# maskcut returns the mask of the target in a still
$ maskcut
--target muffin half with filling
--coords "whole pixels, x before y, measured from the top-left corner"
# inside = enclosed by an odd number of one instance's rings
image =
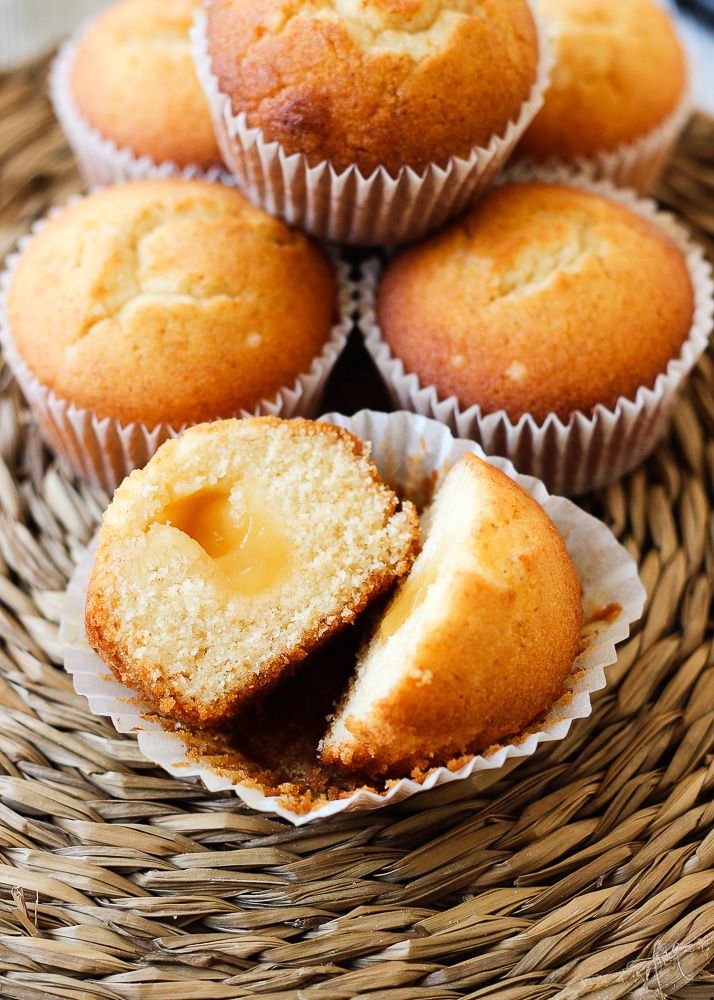
[[[86,638],[121,681],[133,686],[170,717],[199,727],[222,723],[259,692],[269,689],[321,642],[345,625],[411,567],[418,545],[418,521],[412,503],[400,504],[397,495],[381,481],[366,444],[348,432],[325,423],[264,417],[199,425],[163,445],[144,469],[133,473],[118,490],[105,515],[86,603]]]

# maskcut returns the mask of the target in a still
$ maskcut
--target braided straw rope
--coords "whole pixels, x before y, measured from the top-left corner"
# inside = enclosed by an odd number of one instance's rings
[[[248,812],[231,796],[215,796],[158,772],[140,756],[136,743],[90,713],[61,668],[57,628],[64,584],[106,501],[51,465],[7,371],[0,379],[0,997],[21,1000],[220,1000],[255,996],[267,1000],[421,1000],[600,1000],[714,997],[714,654],[710,610],[714,564],[714,361],[707,355],[689,383],[668,438],[644,468],[583,503],[608,521],[638,561],[649,595],[645,617],[622,649],[591,717],[576,724],[567,738],[517,765],[411,799],[397,809],[298,828]],[[74,166],[44,98],[44,64],[0,80],[0,242],[5,252],[36,216],[80,187]],[[694,118],[659,193],[686,217],[714,249],[714,121]],[[352,343],[324,408],[380,406],[379,388],[358,343]]]

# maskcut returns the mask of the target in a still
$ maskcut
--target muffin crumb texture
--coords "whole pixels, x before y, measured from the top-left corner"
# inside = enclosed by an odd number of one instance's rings
[[[11,283],[8,305],[11,332],[19,352],[41,383],[50,387],[62,399],[125,424],[136,421],[152,427],[164,422],[174,427],[250,410],[304,373],[329,336],[337,309],[336,281],[328,260],[310,240],[253,206],[235,189],[207,182],[169,179],[141,181],[109,188],[86,197],[49,222],[24,252]]]
[[[621,396],[633,400],[640,386],[652,387],[671,359],[678,356],[691,328],[694,309],[693,292],[684,255],[660,227],[634,212],[599,195],[556,184],[507,184],[494,189],[468,214],[433,237],[400,253],[386,268],[377,296],[378,322],[391,350],[426,385],[434,385],[442,398],[456,396],[462,410],[478,403],[485,414],[504,409],[513,422],[527,412],[540,424],[553,412],[566,422],[576,410],[588,414],[599,404],[613,410]]]
[[[170,717],[198,726],[216,725],[235,713],[247,701],[271,687],[329,635],[350,623],[361,610],[410,568],[418,545],[417,513],[409,502],[400,507],[397,496],[381,482],[361,440],[331,425],[266,417],[201,425],[163,446],[144,470],[137,471],[121,485],[105,515],[86,603],[86,627],[89,641],[123,682],[134,686]]]
[[[339,172],[355,164],[365,177],[381,165],[394,177],[405,164],[420,172],[432,161],[444,167],[452,155],[466,157],[474,147],[487,145],[493,135],[502,136],[509,122],[516,119],[536,77],[538,46],[534,23],[526,0],[269,0],[214,0],[208,7],[208,48],[221,91],[230,98],[234,114],[245,112],[248,125],[260,128],[268,141],[278,141],[288,154],[302,151],[312,165],[327,160]]]

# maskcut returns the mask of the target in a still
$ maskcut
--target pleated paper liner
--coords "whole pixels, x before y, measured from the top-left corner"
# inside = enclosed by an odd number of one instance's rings
[[[503,135],[492,137],[487,147],[475,148],[467,158],[453,157],[444,169],[432,163],[421,175],[405,166],[394,179],[380,166],[367,178],[354,166],[338,174],[327,160],[310,167],[307,157],[300,153],[288,154],[277,142],[267,140],[260,129],[248,127],[244,112],[233,114],[230,100],[219,88],[207,49],[205,13],[197,11],[191,33],[198,76],[206,94],[223,158],[239,186],[256,205],[317,237],[343,243],[374,246],[409,241],[435,229],[462,212],[492,182],[542,103],[553,61],[547,26],[534,8],[539,50],[536,79],[516,121],[509,122]]]
[[[537,163],[527,158],[519,158],[517,150],[514,158],[514,163],[528,169],[548,168],[553,169],[562,169],[585,174],[596,180],[609,180],[614,186],[631,188],[642,196],[650,194],[660,178],[692,111],[690,94],[686,91],[677,106],[659,125],[628,143],[624,143],[610,150],[602,150],[589,157],[579,156],[569,163],[552,158],[543,163]]]
[[[430,788],[467,778],[477,771],[501,767],[510,758],[531,755],[540,742],[564,739],[574,721],[591,714],[590,694],[606,685],[604,668],[616,660],[615,643],[628,637],[630,626],[642,613],[645,594],[632,557],[620,546],[606,526],[564,498],[550,496],[541,482],[517,473],[510,462],[500,459],[489,460],[525,487],[541,503],[563,536],[579,575],[586,621],[582,637],[583,649],[573,666],[566,695],[552,706],[543,720],[508,744],[444,767],[434,767],[417,780],[412,777],[354,788],[354,783],[323,769],[324,781],[316,787],[313,771],[321,771],[316,752],[320,731],[315,736],[313,759],[306,758],[303,772],[282,780],[274,773],[262,778],[255,761],[243,760],[247,753],[241,741],[241,717],[236,720],[234,737],[217,736],[215,742],[184,727],[182,736],[169,731],[137,693],[108,677],[109,670],[84,639],[84,607],[88,577],[93,563],[95,543],[88,547],[68,588],[61,633],[65,646],[64,665],[72,675],[76,691],[87,697],[94,714],[109,715],[119,732],[136,732],[143,755],[178,777],[199,777],[211,791],[233,790],[246,804],[259,811],[270,812],[297,824],[342,813],[378,809]],[[444,424],[404,412],[390,414],[362,411],[350,419],[333,413],[325,418],[372,442],[374,460],[386,481],[401,494],[421,504],[430,485],[466,452],[484,453],[470,441],[454,439]],[[271,739],[270,710],[264,705],[261,715],[265,720],[264,741]],[[323,709],[323,718],[331,709],[329,702]],[[311,664],[303,665],[303,676]],[[298,703],[291,695],[290,706]]]
[[[163,441],[178,435],[184,428],[176,429],[164,423],[151,427],[136,422],[125,425],[110,417],[100,418],[92,411],[75,406],[71,401],[59,398],[52,389],[42,384],[27,365],[14,344],[7,311],[7,298],[12,277],[22,254],[48,221],[39,219],[28,234],[19,241],[18,250],[6,259],[4,271],[0,275],[0,340],[5,358],[20,386],[49,446],[75,472],[90,484],[100,487],[110,494],[133,469],[144,466]],[[334,325],[320,352],[312,361],[309,370],[297,376],[293,384],[282,388],[272,398],[259,400],[251,412],[241,409],[225,416],[268,415],[283,417],[316,417],[325,383],[347,340],[352,324],[355,288],[349,276],[351,266],[334,250],[329,250],[338,283],[338,305],[340,318]],[[62,214],[63,207],[56,207],[49,212],[47,220]],[[190,171],[181,175],[190,178]]]
[[[55,113],[76,157],[87,187],[100,186],[153,177],[181,176],[225,183],[234,185],[232,175],[220,164],[207,170],[198,165],[181,166],[171,161],[157,163],[147,155],[138,156],[128,147],[119,147],[115,141],[105,137],[84,118],[77,107],[72,94],[71,81],[75,59],[86,35],[93,25],[93,21],[84,26],[62,46],[52,65],[50,76],[50,95]]]
[[[375,312],[376,294],[383,266],[377,257],[365,263],[360,287],[358,321],[367,348],[379,370],[396,405],[442,421],[460,436],[477,440],[488,454],[508,457],[519,471],[542,479],[550,491],[565,495],[579,495],[617,480],[641,463],[665,433],[680,386],[708,344],[714,308],[711,266],[685,228],[647,199],[639,199],[634,192],[562,167],[515,166],[498,182],[538,180],[568,184],[608,197],[661,226],[684,253],[694,292],[695,306],[691,329],[678,357],[669,361],[666,371],[658,375],[653,388],[641,386],[633,400],[620,397],[613,411],[599,404],[591,414],[576,412],[567,423],[551,413],[541,426],[527,413],[514,423],[503,410],[483,415],[477,403],[463,410],[455,397],[442,398],[434,386],[422,384],[417,374],[406,372],[402,361],[393,355],[380,330]]]

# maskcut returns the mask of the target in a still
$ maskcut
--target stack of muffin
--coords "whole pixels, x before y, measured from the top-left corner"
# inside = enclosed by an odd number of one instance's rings
[[[594,183],[598,178],[644,191],[655,183],[687,112],[685,59],[667,15],[650,0],[544,0],[542,14],[524,0],[421,0],[384,3],[209,0],[203,10],[192,0],[122,0],[65,46],[52,72],[52,100],[90,186],[144,179],[144,184],[109,186],[40,225],[4,274],[3,346],[50,444],[83,476],[112,490],[132,468],[145,464],[161,442],[195,421],[251,413],[314,416],[327,377],[347,338],[352,298],[358,298],[365,341],[398,405],[438,418],[561,491],[574,494],[603,484],[639,463],[663,431],[678,386],[707,341],[709,289],[703,263],[685,235],[634,195]],[[337,259],[267,213],[322,239],[373,246],[413,241],[457,218],[448,229],[400,254],[385,270],[373,263],[356,292]]]
[[[645,193],[656,181],[686,118],[686,67],[669,19],[651,0],[544,0],[542,13],[523,0],[209,0],[122,0],[66,46],[52,71],[54,105],[89,184],[107,185],[38,224],[5,268],[0,333],[5,353],[52,448],[85,478],[110,490],[189,424],[248,414],[314,417],[329,372],[344,345],[355,306],[366,342],[395,400],[405,409],[435,417],[563,493],[584,492],[623,474],[648,454],[665,427],[677,389],[706,345],[711,326],[712,290],[706,265],[686,234],[626,186]],[[378,253],[355,284],[338,248],[321,246],[313,239],[377,247],[410,242],[388,262]],[[329,613],[347,618],[355,612],[349,601]],[[214,485],[221,475],[204,472],[202,482]],[[576,655],[570,634],[566,670]],[[155,527],[159,501],[146,514]]]

